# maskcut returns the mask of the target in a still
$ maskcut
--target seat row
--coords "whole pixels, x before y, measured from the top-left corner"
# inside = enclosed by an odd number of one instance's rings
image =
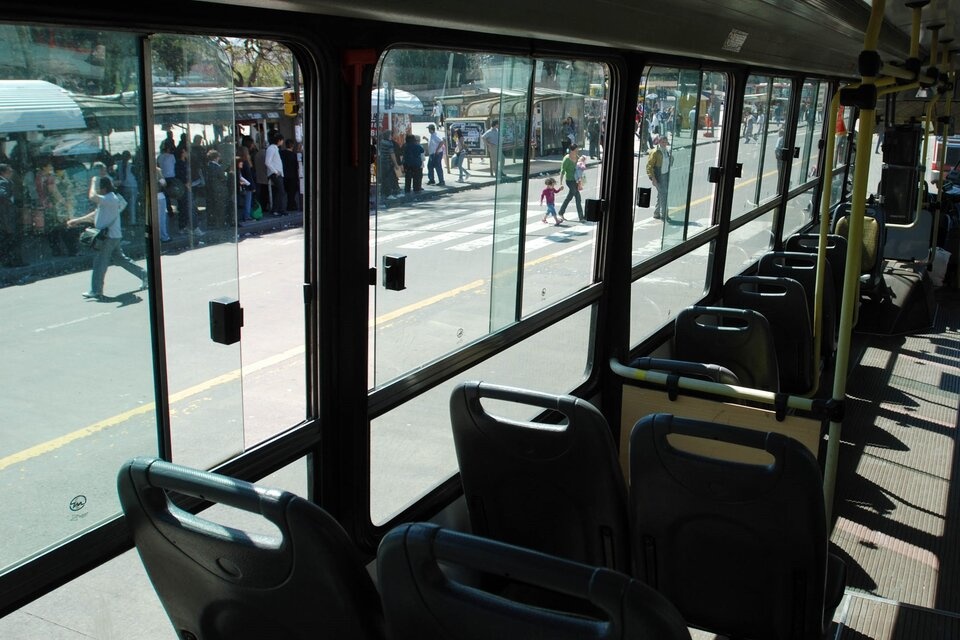
[[[430,639],[533,638],[688,638],[687,625],[738,638],[821,638],[844,589],[843,563],[829,554],[819,467],[806,448],[788,437],[661,414],[645,415],[633,428],[629,442],[629,492],[619,464],[613,437],[603,415],[583,399],[476,382],[458,384],[451,397],[451,421],[471,530],[470,534],[423,523],[405,523],[384,536],[376,558],[379,593],[345,531],[323,509],[295,495],[151,459],[135,459],[123,467],[118,482],[121,503],[142,561],[180,638],[205,640],[273,637]],[[236,530],[185,512],[170,502],[170,490],[261,515],[280,530],[277,538]],[[770,464],[748,465],[696,455],[678,448],[678,438],[719,440],[766,452]],[[498,402],[520,403],[541,409],[551,422],[525,422],[500,417],[487,409]]]
[[[610,430],[602,414],[583,399],[476,382],[458,384],[450,399],[453,434],[472,530],[480,535],[631,575],[664,594],[691,626],[738,638],[820,638],[844,590],[845,574],[843,562],[828,553],[822,481],[817,461],[805,446],[785,435],[734,427],[665,414],[646,415],[634,425],[629,438],[628,490]],[[766,464],[747,464],[696,454],[679,447],[684,439],[719,441],[763,452],[770,458]],[[485,405],[488,401],[520,403],[553,411],[551,424],[515,421],[495,415]]]
[[[675,359],[720,365],[732,372],[740,385],[763,390],[810,396],[817,392],[821,372],[828,369],[836,343],[837,299],[835,288],[834,263],[842,276],[842,265],[845,258],[845,241],[839,237],[829,237],[828,261],[825,265],[823,306],[819,353],[815,345],[816,326],[813,316],[817,276],[816,244],[810,244],[807,236],[793,236],[787,244],[788,251],[770,252],[761,257],[756,274],[736,276],[725,282],[722,292],[722,306],[694,306],[680,312],[675,321],[672,351]]]
[[[318,506],[289,492],[268,489],[227,477],[148,458],[136,458],[123,465],[118,482],[122,507],[145,569],[180,640],[260,640],[264,638],[362,640],[487,640],[491,638],[575,640],[624,640],[629,639],[690,640],[689,630],[676,608],[652,588],[624,574],[602,567],[595,567],[427,523],[408,523],[391,530],[382,540],[377,557],[378,591],[358,552],[339,523]],[[218,524],[180,509],[171,502],[170,492],[196,497],[261,515],[277,527],[279,536],[255,534]],[[582,604],[555,610],[535,606],[484,589],[479,580],[462,578],[473,573],[515,581]]]

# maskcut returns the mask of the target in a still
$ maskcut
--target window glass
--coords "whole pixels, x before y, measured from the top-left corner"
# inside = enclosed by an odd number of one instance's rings
[[[303,133],[298,108],[299,98],[282,86],[300,74],[290,51],[274,42],[246,39],[245,46],[210,38],[164,35],[151,38],[154,83],[153,106],[157,155],[155,168],[163,183],[159,222],[169,383],[172,456],[174,461],[207,469],[305,419],[303,296]],[[210,340],[210,301],[239,301],[243,311],[242,343],[226,345]],[[272,65],[261,61],[260,82],[274,86],[259,87],[233,86],[257,60],[248,58],[249,52],[270,49]]]
[[[833,174],[831,181],[831,193],[830,202],[831,208],[840,202],[842,197],[844,197],[844,192],[843,185],[845,177],[845,172],[841,170]],[[846,190],[846,195],[849,196],[850,191],[849,184]]]
[[[634,263],[675,245],[713,225],[715,185],[709,181],[709,169],[718,165],[720,133],[718,123],[722,117],[727,83],[724,74],[682,69],[653,67],[647,69],[638,93],[637,124],[635,147],[635,197],[633,247]],[[643,206],[648,197],[650,206]]]
[[[596,225],[581,219],[587,198],[596,197],[602,178],[599,164],[606,113],[607,70],[603,65],[576,60],[544,60],[489,54],[397,49],[386,53],[377,68],[372,98],[374,158],[370,226],[371,266],[386,274],[392,265],[402,264],[406,278],[402,289],[381,279],[371,297],[369,386],[377,387],[505,326],[592,283]],[[547,202],[539,203],[548,178],[553,180],[556,217],[543,222]],[[567,158],[572,189],[561,171]]]
[[[5,439],[0,465],[8,500],[27,506],[6,525],[0,570],[31,560],[32,556],[117,515],[116,471],[127,458],[161,453],[190,466],[209,467],[303,419],[304,407],[301,219],[299,189],[291,185],[289,205],[265,220],[247,222],[238,169],[238,142],[247,134],[258,141],[272,128],[299,142],[293,117],[284,117],[282,85],[290,75],[292,55],[273,52],[287,62],[261,64],[259,78],[275,87],[235,87],[252,65],[230,41],[207,37],[165,35],[144,39],[126,33],[0,25],[0,47],[21,53],[7,60],[0,73],[0,254],[0,303],[9,322],[2,338],[7,361],[0,375],[6,395],[0,405],[0,419],[22,426]],[[245,310],[243,360],[239,343],[223,344],[211,340],[211,304],[238,304]],[[78,242],[82,226],[106,225],[109,240],[96,251]],[[151,49],[153,94],[141,96],[144,73],[143,45]],[[140,118],[149,109],[156,127],[149,131]],[[161,380],[166,384],[166,403],[156,403]],[[250,382],[245,404],[240,390],[243,377]],[[246,295],[240,302],[242,276]],[[299,168],[289,171],[299,181]]]
[[[528,204],[526,219],[523,276],[523,314],[528,315],[591,283],[595,232],[595,224],[579,221],[587,199],[600,199],[603,148],[606,128],[608,74],[604,65],[581,61],[546,60],[537,62],[534,84],[534,110],[531,127]],[[570,142],[580,147],[574,152],[569,151]],[[566,173],[562,170],[565,163],[573,170]],[[555,171],[559,159],[561,174]]]
[[[634,347],[658,330],[665,324],[672,321],[679,311],[699,301],[706,291],[709,266],[712,255],[712,243],[686,254],[661,268],[633,282],[631,286],[630,345]]]
[[[233,128],[234,118],[233,77],[212,40],[190,36],[164,35],[151,38],[154,83],[153,113],[159,129],[154,132],[158,154],[154,166],[162,182],[164,212],[158,212],[161,245],[178,249],[161,252],[169,384],[172,460],[186,465],[207,468],[243,450],[242,400],[240,378],[240,343],[228,345],[211,341],[209,324],[203,321],[212,299],[238,300],[237,227]],[[214,93],[205,90],[209,86],[228,88]],[[224,384],[209,384],[211,379],[225,380]]]
[[[788,237],[813,221],[815,205],[813,198],[814,190],[808,190],[788,200],[786,208],[784,228],[784,238]]]
[[[534,389],[550,393],[564,393],[584,382],[588,364],[588,341],[583,338],[590,335],[592,316],[596,310],[591,307],[559,321],[546,330],[502,352],[371,422],[370,480],[371,520],[376,525],[383,524],[458,471],[450,424],[449,401],[453,389],[460,381],[477,380]]]
[[[790,78],[773,78],[768,94],[769,98],[764,102],[754,104],[757,115],[757,127],[762,130],[760,137],[762,163],[759,171],[760,195],[759,202],[766,202],[777,195],[783,171],[792,158],[792,151],[785,147],[787,136],[790,126],[788,114],[792,97],[792,84]]]
[[[140,118],[140,50],[138,38],[129,34],[9,25],[0,27],[0,50],[20,53],[6,56],[0,71],[0,277],[0,304],[5,321],[0,341],[4,362],[0,370],[0,423],[7,425],[0,455],[0,498],[18,506],[16,517],[3,519],[0,571],[112,518],[118,511],[116,471],[129,456],[158,452],[148,291],[144,290],[148,252],[143,232],[144,215],[139,198],[129,187],[142,164],[144,139]],[[109,230],[98,252],[80,243],[81,228],[96,224]],[[96,105],[112,98],[116,117],[108,122]]]
[[[788,112],[791,96],[791,83],[789,79],[757,75],[750,75],[745,87],[743,117],[738,153],[738,161],[742,166],[741,176],[736,183],[731,214],[735,218],[753,210],[758,206],[776,196],[782,167],[776,158],[778,146],[782,146],[786,135],[783,119]]]
[[[729,238],[724,270],[724,279],[737,275],[752,264],[773,247],[773,212],[768,212],[732,231]]]
[[[835,144],[834,162],[833,163],[834,168],[838,168],[847,162],[849,139],[849,134],[852,130],[852,123],[855,112],[855,108],[841,106],[838,113],[838,119],[834,126]],[[856,155],[851,153],[850,162],[852,164]]]
[[[819,145],[822,138],[823,124],[823,114],[830,98],[828,82],[807,80],[803,85],[799,116],[796,125],[796,147],[800,149],[800,157],[792,159],[793,166],[791,173],[791,188],[794,188],[817,176],[820,151]]]

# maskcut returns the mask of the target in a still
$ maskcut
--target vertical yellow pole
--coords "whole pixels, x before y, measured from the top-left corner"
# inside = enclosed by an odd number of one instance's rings
[[[851,203],[847,258],[844,277],[844,290],[840,318],[840,328],[834,375],[833,400],[842,401],[845,397],[854,310],[859,296],[859,280],[862,248],[863,221],[876,115],[875,100],[871,108],[861,109],[857,138],[856,159]],[[827,449],[824,470],[824,493],[827,522],[831,524],[839,454],[842,423],[832,420],[829,427]],[[885,10],[885,0],[874,0],[871,7],[871,16],[865,36],[864,50],[875,53]],[[877,76],[863,76],[861,87],[875,88]]]

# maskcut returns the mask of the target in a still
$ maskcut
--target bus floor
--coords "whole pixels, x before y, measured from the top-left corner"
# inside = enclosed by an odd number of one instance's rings
[[[878,335],[856,334],[851,359],[834,508],[832,548],[847,563],[847,589],[834,618],[838,624],[829,637],[839,640],[865,639],[960,638],[960,478],[957,432],[960,382],[960,293],[942,288],[936,292],[937,305],[932,327],[902,335]]]

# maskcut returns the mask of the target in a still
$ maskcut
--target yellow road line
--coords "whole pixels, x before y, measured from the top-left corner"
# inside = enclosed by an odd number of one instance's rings
[[[412,304],[382,315],[376,318],[370,325],[371,327],[385,323],[407,314],[413,312],[468,291],[481,287],[485,284],[485,280],[479,279],[467,284],[427,298]]]
[[[135,417],[154,412],[156,408],[155,403],[151,402],[92,424],[64,435],[47,441],[0,459],[0,470],[53,451],[75,441],[95,434],[108,428],[116,426]],[[170,395],[170,404],[176,403],[209,390],[217,386],[238,380],[242,373],[250,373],[264,369],[304,352],[305,348],[301,345],[259,361],[242,369],[237,369],[207,380]]]
[[[155,407],[155,403],[149,403],[109,418],[43,443],[34,446],[0,459],[0,471],[14,464],[21,463],[44,454],[49,453],[72,442],[95,434],[110,427],[116,426],[134,417],[153,411]]]

